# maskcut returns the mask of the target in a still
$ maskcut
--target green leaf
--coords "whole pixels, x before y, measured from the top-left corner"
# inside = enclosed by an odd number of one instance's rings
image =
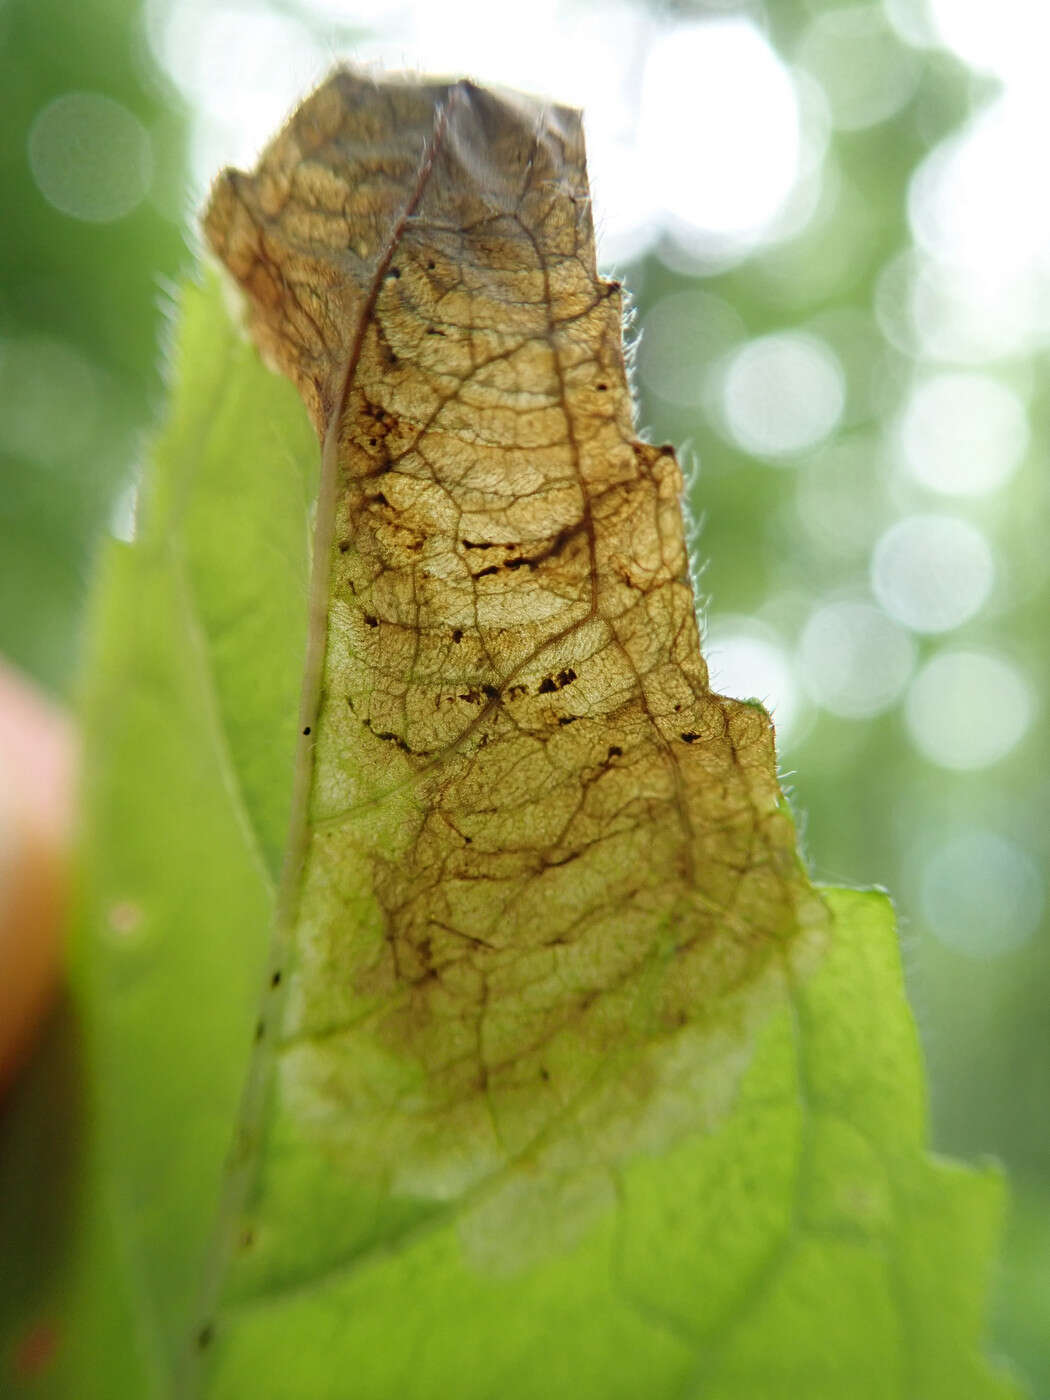
[[[581,962],[506,957],[485,985],[504,1060],[463,1035],[463,1008],[480,1004],[471,989],[441,1001],[425,968],[407,990],[385,977],[382,897],[420,857],[406,842],[432,769],[375,723],[351,725],[340,667],[361,653],[339,559],[355,518],[334,522],[327,670],[296,765],[296,715],[308,630],[318,446],[292,388],[269,373],[233,327],[214,281],[184,293],[171,419],[159,443],[140,537],[111,551],[101,586],[84,705],[87,759],[83,877],[70,999],[6,1119],[0,1164],[0,1222],[12,1261],[0,1297],[5,1394],[65,1397],[292,1398],[623,1396],[783,1397],[1009,1397],[1019,1392],[981,1353],[987,1275],[1001,1207],[999,1178],[930,1159],[918,1046],[903,994],[890,905],[876,892],[813,891],[793,855],[794,833],[775,787],[764,712],[715,697],[680,739],[689,762],[704,760],[701,813],[710,861],[686,886],[705,897],[683,905],[674,875],[659,875],[674,900],[635,920],[631,901],[645,884],[634,833],[597,867],[617,903]],[[551,734],[587,734],[585,655],[577,692],[537,667],[535,714],[583,691],[580,715]],[[540,797],[493,837],[488,856],[509,858]],[[477,824],[458,828],[465,845],[486,849],[485,802],[495,782],[476,792]],[[728,751],[703,728],[713,704],[736,739]],[[628,781],[656,807],[652,766],[635,765]],[[550,906],[595,884],[583,861]],[[305,812],[306,830],[284,850],[293,805]],[[449,686],[471,688],[466,662],[449,660]],[[743,820],[723,796],[739,781],[748,795]],[[735,860],[744,874],[720,905],[715,898]],[[317,539],[332,532],[322,487]],[[400,855],[384,887],[384,851]],[[653,825],[653,869],[665,858]],[[313,572],[327,586],[327,551]],[[346,823],[345,792],[360,794]]]
[[[112,545],[101,585],[84,704],[85,747],[83,884],[68,1022],[20,1090],[7,1128],[17,1141],[4,1152],[4,1226],[25,1242],[24,1297],[9,1298],[5,1354],[12,1369],[34,1329],[56,1329],[57,1345],[43,1394],[166,1395],[196,1300],[219,1184],[245,1076],[264,975],[275,885],[287,819],[298,688],[304,642],[309,513],[316,486],[316,444],[292,388],[266,372],[225,313],[213,284],[185,291],[170,421],[156,451],[145,526],[134,547]],[[53,1134],[62,1142],[61,1161],[38,1146]],[[49,1223],[56,1206],[72,1217],[61,1232]],[[38,1268],[30,1267],[42,1237],[53,1237]]]

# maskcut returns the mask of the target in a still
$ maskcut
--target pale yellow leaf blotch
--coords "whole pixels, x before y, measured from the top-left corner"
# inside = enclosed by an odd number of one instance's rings
[[[680,504],[682,479],[673,451],[637,441],[624,369],[620,287],[597,277],[581,123],[575,111],[469,84],[370,78],[340,69],[301,107],[249,175],[229,171],[218,181],[205,224],[210,241],[247,294],[256,343],[299,386],[325,448],[317,537],[313,666],[304,703],[298,822],[279,949],[288,990],[275,1048],[278,1103],[354,1177],[394,1193],[447,1200],[525,1154],[538,1178],[505,1188],[517,1197],[571,1179],[566,1212],[579,1218],[579,1193],[604,1201],[600,1167],[724,1114],[759,1019],[784,991],[788,964],[820,946],[825,909],[802,872],[776,777],[772,727],[762,708],[712,694],[700,650]]]

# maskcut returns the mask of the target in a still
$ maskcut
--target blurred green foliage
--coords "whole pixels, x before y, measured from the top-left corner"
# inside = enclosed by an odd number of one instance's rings
[[[152,135],[156,175],[181,188],[181,118],[170,93],[150,65],[127,0],[87,0],[72,6],[57,0],[10,0],[0,11],[5,136],[0,152],[4,228],[0,251],[0,649],[59,693],[68,692],[76,671],[78,635],[96,544],[134,467],[139,441],[159,402],[161,356],[158,345],[164,287],[189,260],[182,230],[148,197],[123,219],[91,223],[62,214],[42,196],[27,160],[28,137],[36,115],[62,93],[86,91],[105,94],[133,113]],[[165,207],[178,209],[178,194]]]
[[[75,679],[79,629],[97,545],[135,472],[139,443],[160,402],[166,285],[189,261],[184,146],[193,116],[150,55],[141,15],[132,0],[9,0],[0,10],[6,114],[0,169],[6,224],[0,246],[0,649],[61,694]],[[890,36],[912,78],[908,97],[885,121],[832,132],[826,162],[835,190],[796,234],[706,276],[659,249],[625,270],[644,336],[649,315],[667,296],[700,290],[732,309],[748,339],[784,330],[812,332],[832,347],[846,371],[846,403],[831,448],[846,447],[849,470],[828,471],[827,443],[784,464],[745,453],[702,404],[662,396],[640,353],[641,420],[654,438],[686,443],[699,468],[692,486],[712,635],[724,619],[754,618],[793,651],[813,610],[826,601],[870,598],[870,549],[884,524],[938,504],[902,480],[894,465],[894,425],[922,360],[893,342],[875,311],[887,265],[913,245],[906,200],[916,169],[932,149],[989,99],[993,86],[937,47],[911,48]],[[1050,1116],[1046,1109],[1050,1074],[1050,934],[1046,919],[1018,946],[976,958],[931,928],[924,891],[937,840],[955,830],[978,825],[1019,844],[1044,875],[1050,861],[1047,734],[1036,725],[998,762],[969,770],[941,767],[915,747],[901,700],[871,717],[848,718],[808,702],[781,744],[781,758],[817,878],[887,886],[899,904],[911,991],[930,1067],[936,1144],[971,1159],[991,1153],[1008,1163],[1019,1200],[1000,1302],[1000,1337],[1050,1395]],[[1033,443],[1009,486],[989,497],[950,502],[951,511],[979,524],[992,543],[1002,587],[947,640],[1007,655],[1024,669],[1037,697],[1047,696],[1047,443],[1050,438],[1050,383],[1045,352],[1037,346],[1007,354],[995,368],[1007,384],[1024,386]],[[43,196],[28,155],[34,122],[55,98],[85,90],[113,99],[143,124],[153,152],[152,186],[131,212],[105,223],[70,217]],[[786,62],[805,62],[815,19],[839,7],[821,0],[774,0],[765,8],[771,37]],[[686,19],[760,7],[699,2],[664,8]],[[920,666],[945,640],[920,633],[913,638]],[[924,8],[895,0],[896,13]],[[265,6],[244,9],[245,24]]]

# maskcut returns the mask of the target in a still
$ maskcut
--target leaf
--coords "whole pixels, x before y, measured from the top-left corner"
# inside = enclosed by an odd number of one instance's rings
[[[305,620],[307,514],[316,486],[316,448],[291,389],[262,370],[225,315],[214,289],[185,293],[170,421],[156,452],[147,524],[134,548],[113,547],[102,582],[84,704],[87,759],[82,897],[69,1019],[22,1090],[6,1126],[15,1138],[0,1154],[13,1176],[3,1182],[4,1240],[17,1229],[29,1260],[52,1235],[38,1286],[15,1301],[4,1366],[38,1325],[59,1330],[53,1394],[83,1395],[90,1375],[104,1396],[163,1394],[197,1294],[201,1261],[250,1052],[287,811]],[[70,1181],[80,1185],[68,1230],[56,1232],[49,1217],[70,1195]],[[61,1145],[20,1160],[34,1132]]]
[[[370,81],[341,70],[302,107],[250,177],[227,172],[216,188],[206,230],[248,293],[256,342],[297,383],[324,444],[308,586],[315,450],[289,388],[270,377],[227,323],[213,285],[185,295],[173,416],[158,448],[150,511],[139,542],[112,555],[102,593],[86,705],[90,757],[84,892],[71,1012],[9,1120],[4,1228],[31,1255],[55,1199],[73,1200],[5,1301],[5,1354],[15,1394],[208,1397],[663,1396],[993,1397],[1018,1393],[979,1354],[988,1255],[998,1226],[998,1180],[926,1158],[919,1052],[903,998],[889,906],[879,894],[814,890],[799,863],[764,710],[711,694],[700,655],[672,453],[634,440],[622,361],[618,288],[597,280],[578,115],[469,85]],[[33,1166],[58,1112],[80,1157]]]

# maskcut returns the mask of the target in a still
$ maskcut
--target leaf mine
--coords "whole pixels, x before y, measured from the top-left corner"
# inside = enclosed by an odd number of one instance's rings
[[[673,451],[637,440],[623,362],[620,286],[598,278],[580,116],[573,110],[471,84],[370,78],[342,68],[302,105],[250,174],[224,172],[204,222],[209,241],[247,295],[253,334],[264,356],[296,382],[325,447],[314,581],[318,668],[303,705],[299,852],[286,889],[289,983],[276,1055],[277,1102],[340,1157],[340,1170],[408,1195],[445,1200],[542,1145],[555,1122],[591,1122],[589,1143],[559,1150],[590,1166],[702,1121],[712,1102],[690,1089],[707,1073],[724,1101],[746,1055],[750,1024],[784,981],[784,956],[820,943],[825,910],[801,870],[776,776],[772,728],[764,710],[711,693],[700,646],[681,512],[682,477]],[[738,1050],[714,1055],[713,1024]]]

